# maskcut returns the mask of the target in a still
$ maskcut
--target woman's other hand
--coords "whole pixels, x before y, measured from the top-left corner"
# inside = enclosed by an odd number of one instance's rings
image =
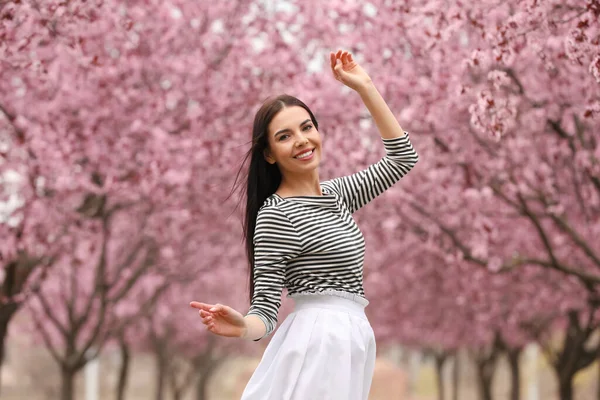
[[[244,337],[247,331],[246,322],[242,314],[228,306],[219,304],[214,305],[192,301],[190,306],[199,310],[199,314],[203,322],[206,326],[207,330],[217,335],[228,337]]]

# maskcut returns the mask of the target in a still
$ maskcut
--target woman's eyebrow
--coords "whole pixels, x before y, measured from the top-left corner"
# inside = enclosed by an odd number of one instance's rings
[[[289,127],[278,131],[274,134],[275,137],[279,135],[280,134],[285,133],[290,131]],[[307,119],[301,123],[300,124],[299,126],[302,126],[309,122],[311,122],[311,119]]]

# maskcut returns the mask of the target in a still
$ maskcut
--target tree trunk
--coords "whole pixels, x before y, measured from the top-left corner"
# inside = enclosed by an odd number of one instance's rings
[[[5,341],[7,336],[9,323],[12,317],[16,312],[18,308],[17,304],[12,303],[0,306],[0,366],[4,364],[5,358]]]
[[[576,311],[572,311],[567,314],[569,321],[565,334],[561,349],[555,355],[553,362],[554,369],[559,383],[559,394],[560,400],[573,400],[573,379],[577,373],[591,365],[596,360],[599,349],[597,343],[591,351],[588,342],[592,341],[597,324],[594,318],[594,313],[591,312],[586,315]],[[582,324],[581,317],[585,318],[584,324]]]
[[[477,371],[479,390],[479,394],[480,400],[492,400],[492,387],[493,369],[490,374],[490,369],[483,365],[477,364]]]
[[[6,305],[0,306],[0,378],[2,373],[2,366],[4,365],[5,357],[5,342],[7,337],[9,321],[14,314],[18,308],[16,304]],[[1,388],[1,379],[0,381],[0,390]]]
[[[77,370],[73,368],[66,366],[62,366],[61,371],[61,400],[74,400],[74,380]]]
[[[215,359],[210,357],[208,363],[197,364],[199,372],[199,376],[196,385],[196,400],[206,400],[209,398],[208,393],[208,384],[213,374],[218,368],[227,358],[225,357],[221,357]]]
[[[500,339],[498,334],[496,338],[488,351],[482,351],[475,353],[476,371],[478,380],[479,392],[479,396],[481,400],[492,400],[492,386],[493,378],[500,349]]]
[[[511,380],[511,385],[510,400],[520,400],[520,367],[519,362],[521,351],[521,349],[513,349],[506,352],[509,363]]]
[[[453,383],[452,388],[452,400],[459,400],[459,390],[460,376],[460,372],[459,367],[460,369],[459,358],[459,353],[457,350],[454,355],[452,375],[452,379]]]
[[[127,384],[128,376],[130,365],[130,352],[129,347],[125,341],[121,341],[120,346],[121,364],[119,370],[119,375],[116,396],[116,400],[125,400],[125,392]]]
[[[174,400],[180,400],[184,398],[185,394],[193,384],[198,374],[196,366],[193,363],[193,359],[192,361],[181,358],[173,358],[169,364],[166,372],[167,376],[166,377],[170,390],[171,398]]]
[[[575,376],[580,369],[578,368],[569,368],[569,365],[564,363],[558,362],[560,363],[555,364],[554,367],[559,387],[559,400],[573,400],[573,381]]]
[[[445,363],[447,359],[447,355],[444,353],[440,354],[435,354],[436,376],[438,391],[438,400],[445,400],[444,380],[443,371]]]
[[[202,371],[199,375],[196,386],[196,400],[208,400],[208,384],[210,376],[209,377],[208,368]]]
[[[597,400],[600,400],[600,346],[598,347],[597,366],[597,371],[596,396]]]
[[[24,284],[36,264],[24,254],[20,254],[17,260],[4,265],[0,265],[0,268],[4,268],[5,278],[0,284],[0,297],[8,298],[8,303],[4,299],[0,305],[0,377],[5,359],[5,343],[7,336],[9,323],[19,308],[21,304],[11,301],[11,297],[21,292]]]
[[[559,379],[559,396],[560,400],[573,400],[573,376],[569,377],[567,377],[563,379]]]
[[[163,355],[161,351],[158,351],[155,358],[156,360],[155,398],[155,400],[164,400],[164,390],[166,378],[167,366],[167,358]]]

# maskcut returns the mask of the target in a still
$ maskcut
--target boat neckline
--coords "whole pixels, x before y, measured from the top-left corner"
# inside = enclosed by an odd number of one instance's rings
[[[314,198],[318,199],[323,198],[329,198],[333,196],[333,194],[324,192],[323,193],[322,195],[302,195],[288,196],[284,197],[276,193],[273,193],[273,195],[281,199],[286,200],[284,199],[303,198]]]

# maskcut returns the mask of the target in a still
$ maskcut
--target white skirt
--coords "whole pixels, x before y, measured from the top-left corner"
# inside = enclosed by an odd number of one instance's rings
[[[367,400],[374,370],[376,351],[375,337],[371,326],[364,312],[364,308],[369,303],[364,298],[347,293],[336,292],[328,294],[293,296],[295,305],[293,312],[287,317],[275,333],[264,353],[260,363],[248,383],[240,400]]]

